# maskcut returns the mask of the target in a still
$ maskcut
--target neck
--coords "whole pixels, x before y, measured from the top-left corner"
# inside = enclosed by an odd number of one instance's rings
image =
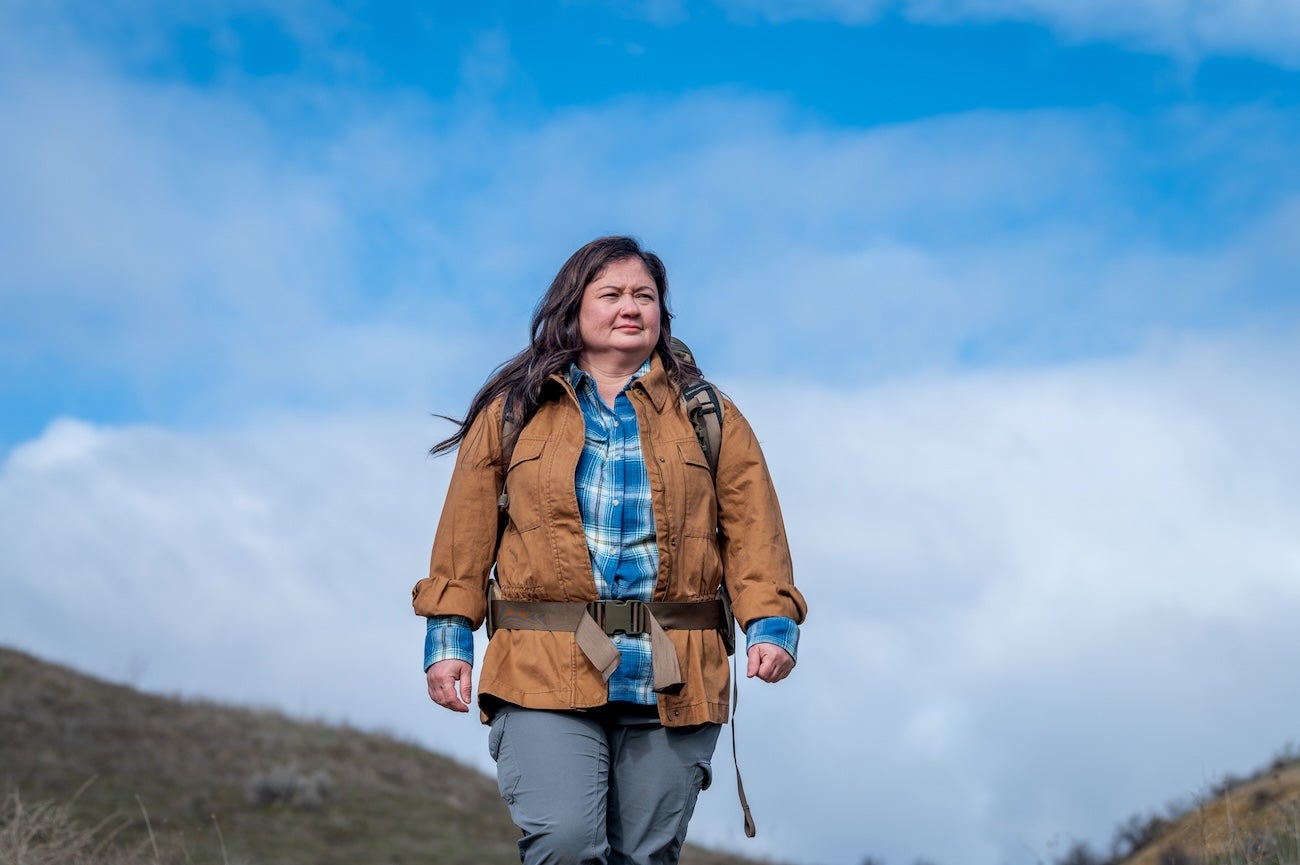
[[[602,401],[612,407],[615,399],[630,377],[636,373],[645,361],[645,357],[637,360],[620,355],[612,356],[590,356],[582,353],[577,360],[578,367],[593,378]]]

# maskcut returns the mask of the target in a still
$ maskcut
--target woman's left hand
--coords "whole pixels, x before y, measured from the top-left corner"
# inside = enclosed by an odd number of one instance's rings
[[[794,667],[795,662],[791,655],[782,648],[772,643],[759,643],[749,648],[748,655],[747,677],[757,677],[766,682],[775,683],[787,677]]]

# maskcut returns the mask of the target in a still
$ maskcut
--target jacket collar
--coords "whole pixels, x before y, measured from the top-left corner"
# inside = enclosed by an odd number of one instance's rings
[[[675,396],[676,390],[670,381],[657,350],[652,354],[650,370],[644,375],[634,381],[631,386],[634,389],[640,388],[651,401],[657,413],[662,414],[668,401]]]
[[[639,389],[646,394],[657,413],[662,414],[666,405],[676,397],[676,389],[669,379],[657,350],[650,356],[650,370],[632,382],[628,390]],[[572,396],[574,391],[567,377],[562,371],[550,375],[550,380],[558,384]]]

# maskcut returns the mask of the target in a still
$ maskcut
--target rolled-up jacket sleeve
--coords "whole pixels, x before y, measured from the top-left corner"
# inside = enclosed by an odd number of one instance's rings
[[[498,500],[501,490],[503,471],[493,458],[500,448],[500,401],[478,414],[460,446],[431,552],[429,576],[416,583],[412,591],[414,613],[425,616],[460,616],[466,620],[471,631],[477,629],[486,615],[486,585],[495,559],[499,521]]]
[[[718,506],[719,550],[735,616],[748,635],[751,621],[772,617],[784,617],[797,626],[806,617],[806,601],[794,584],[792,562],[778,499],[759,443],[748,422],[729,399],[724,405],[722,441],[715,484]]]

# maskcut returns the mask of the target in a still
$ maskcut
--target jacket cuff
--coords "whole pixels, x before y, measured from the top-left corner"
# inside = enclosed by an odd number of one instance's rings
[[[427,617],[424,658],[424,667],[426,671],[433,664],[443,660],[456,659],[473,665],[473,638],[469,618],[457,615],[436,615]]]
[[[799,627],[791,618],[777,616],[752,619],[746,630],[747,650],[760,643],[772,643],[785,650],[797,662],[797,650],[799,638]]]

